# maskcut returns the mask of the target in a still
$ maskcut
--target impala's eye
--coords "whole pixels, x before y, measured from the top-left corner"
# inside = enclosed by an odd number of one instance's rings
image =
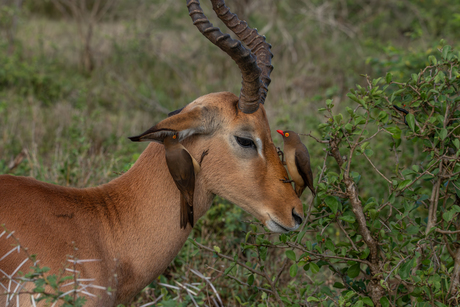
[[[243,138],[235,136],[236,139],[239,145],[245,148],[251,148],[256,149],[256,147],[254,143],[251,139]]]

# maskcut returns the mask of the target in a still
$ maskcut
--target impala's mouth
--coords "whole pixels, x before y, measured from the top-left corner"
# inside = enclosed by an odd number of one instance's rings
[[[271,217],[268,213],[269,219],[266,223],[267,228],[271,231],[276,232],[282,233],[286,233],[290,231],[296,230],[299,226],[297,223],[294,227],[287,227],[283,226],[272,218]]]

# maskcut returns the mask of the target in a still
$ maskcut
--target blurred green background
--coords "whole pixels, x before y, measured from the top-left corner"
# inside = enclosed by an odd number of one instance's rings
[[[34,177],[40,180],[67,186],[84,187],[99,185],[118,176],[133,164],[146,145],[129,142],[127,136],[138,134],[164,118],[167,112],[179,108],[208,92],[229,91],[238,94],[240,89],[240,73],[231,59],[208,41],[193,27],[184,1],[150,0],[136,1],[80,0],[85,4],[77,15],[64,1],[2,0],[0,11],[0,172]],[[326,99],[333,99],[336,110],[343,110],[349,103],[346,96],[349,88],[366,82],[359,74],[366,74],[377,77],[391,71],[394,80],[405,80],[426,65],[428,56],[436,53],[442,38],[456,49],[460,31],[460,2],[456,0],[282,0],[227,0],[227,5],[251,26],[257,28],[272,46],[274,68],[266,106],[275,143],[281,145],[281,137],[274,133],[276,129],[288,129],[320,136],[318,125],[325,120],[316,109],[323,107]],[[193,237],[209,246],[218,241],[224,253],[238,254],[238,243],[244,235],[251,217],[223,200],[217,198],[214,206],[195,228]],[[190,266],[204,273],[218,260],[209,255],[203,254],[188,243],[162,278],[165,283],[188,276]],[[236,294],[249,301],[254,294],[243,287],[233,287],[222,278],[216,281],[221,295],[229,305],[234,305]],[[316,174],[324,156],[323,147],[310,139],[305,138]],[[362,185],[373,189],[376,197],[385,195],[384,187],[380,192],[378,178],[369,177]],[[213,23],[225,29],[214,15],[208,2],[201,0],[203,8]],[[393,153],[375,150],[379,162],[392,167],[387,156]],[[151,295],[157,297],[153,290],[147,290],[132,303],[139,305]],[[409,165],[420,154],[415,146],[407,157]],[[94,9],[97,3],[101,4],[98,12]],[[288,276],[283,282],[289,284]]]

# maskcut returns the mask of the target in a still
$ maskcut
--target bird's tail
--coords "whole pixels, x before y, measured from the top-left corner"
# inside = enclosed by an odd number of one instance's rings
[[[181,203],[180,210],[180,227],[184,229],[187,227],[187,223],[191,223],[190,224],[193,229],[194,224],[194,220],[193,207],[187,203],[187,201],[185,197],[180,192],[180,205]],[[191,200],[193,203],[193,198]]]

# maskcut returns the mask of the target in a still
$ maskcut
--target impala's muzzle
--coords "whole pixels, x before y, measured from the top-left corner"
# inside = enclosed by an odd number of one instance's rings
[[[295,212],[295,209],[292,209],[292,218],[291,222],[289,226],[284,223],[280,222],[275,216],[272,216],[268,213],[267,213],[269,218],[265,223],[267,227],[270,231],[277,232],[285,233],[287,232],[296,230],[300,225],[302,223],[303,219],[299,214]],[[290,226],[293,224],[295,226]]]
[[[296,214],[294,207],[292,210],[292,215],[295,222],[296,228],[300,225],[302,224],[303,219],[297,212]]]

